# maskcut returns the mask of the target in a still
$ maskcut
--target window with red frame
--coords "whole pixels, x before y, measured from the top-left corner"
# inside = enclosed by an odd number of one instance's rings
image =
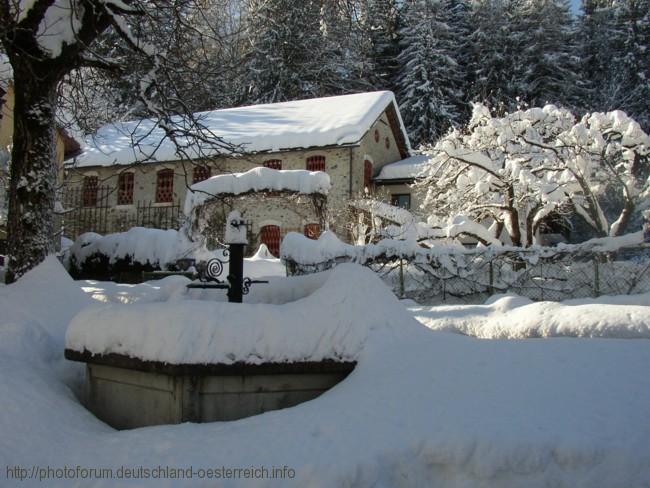
[[[97,206],[98,186],[98,176],[86,176],[83,180],[83,191],[82,195],[83,205],[86,207],[92,207]]]
[[[319,224],[315,223],[309,223],[304,226],[304,234],[307,238],[317,240],[321,233],[320,226]]]
[[[174,173],[172,169],[164,169],[157,172],[156,202],[160,203],[171,202],[173,201],[173,187]]]
[[[118,205],[129,205],[133,203],[134,181],[134,173],[129,172],[125,173],[121,173],[118,178]]]
[[[204,166],[194,166],[193,171],[193,183],[197,183],[205,180],[211,177],[211,168]]]
[[[261,228],[260,235],[260,239],[261,243],[265,244],[270,252],[276,257],[279,257],[279,251],[280,247],[281,237],[280,227],[276,225],[266,225]]]
[[[325,171],[326,166],[325,163],[325,156],[312,156],[307,158],[306,165],[306,169],[309,171]]]
[[[374,134],[374,139],[376,143],[378,143],[380,139],[380,134],[378,129],[375,129]]]
[[[272,169],[277,170],[281,170],[282,168],[282,161],[278,159],[272,159],[263,162],[263,166]]]
[[[371,188],[372,183],[373,167],[372,162],[368,160],[364,160],[364,187],[367,188]]]

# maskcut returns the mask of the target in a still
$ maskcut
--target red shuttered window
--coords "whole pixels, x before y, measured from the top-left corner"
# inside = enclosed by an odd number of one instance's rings
[[[306,159],[306,169],[309,171],[325,171],[326,167],[325,162],[325,156],[312,156]]]
[[[278,159],[272,159],[270,160],[264,161],[263,166],[272,169],[277,170],[281,170],[282,168],[282,161]]]
[[[157,172],[156,202],[160,203],[173,201],[173,187],[174,173],[172,169],[164,169]]]
[[[98,184],[98,176],[86,176],[83,180],[83,194],[82,192],[83,205],[86,207],[92,207],[97,206]]]
[[[129,172],[127,173],[121,173],[118,178],[118,205],[129,205],[133,203],[134,183],[134,173]]]
[[[275,257],[279,257],[279,253],[280,245],[281,238],[280,227],[275,225],[266,225],[261,228],[260,239],[261,243],[265,244],[269,250]]]
[[[204,166],[194,166],[193,171],[193,184],[210,178],[211,174],[211,168]]]

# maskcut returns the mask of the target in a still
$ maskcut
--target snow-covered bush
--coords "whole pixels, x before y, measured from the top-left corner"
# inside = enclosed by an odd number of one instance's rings
[[[458,234],[472,235],[482,241],[489,241],[476,232],[476,223],[490,223],[489,233],[495,239],[508,241],[516,246],[529,246],[535,243],[540,227],[551,218],[562,218],[570,210],[582,217],[598,236],[618,236],[626,233],[634,211],[643,209],[650,191],[649,178],[650,138],[635,121],[620,111],[587,114],[578,123],[570,111],[550,105],[518,111],[499,118],[493,117],[487,107],[476,103],[470,123],[464,131],[455,130],[438,142],[429,152],[432,156],[424,179],[415,186],[421,194],[423,209],[438,219],[454,218],[463,215],[453,230]]]
[[[142,271],[149,272],[153,271],[174,269],[176,260],[185,257],[199,258],[200,250],[193,248],[191,243],[185,238],[183,233],[173,230],[148,229],[136,227],[126,232],[111,234],[104,236],[93,233],[82,234],[69,249],[69,271],[73,277],[79,278],[109,280],[114,279],[125,273],[130,273],[139,276]]]

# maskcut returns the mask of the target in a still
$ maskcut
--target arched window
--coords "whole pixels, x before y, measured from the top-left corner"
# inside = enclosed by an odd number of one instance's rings
[[[378,129],[375,129],[374,132],[374,139],[376,143],[378,143],[380,139],[380,134]]]
[[[211,174],[211,168],[206,166],[199,165],[193,167],[193,184],[210,178]]]
[[[119,173],[118,180],[118,205],[129,205],[133,204],[134,182],[134,173],[130,172]]]
[[[365,159],[364,164],[364,187],[367,188],[371,188],[372,183],[373,169],[373,165],[371,161]]]
[[[263,166],[272,169],[277,170],[281,170],[282,168],[282,160],[276,159],[271,159],[263,162]]]
[[[173,202],[173,187],[174,173],[172,169],[162,169],[157,172],[156,201],[157,203],[169,202]]]
[[[306,169],[309,171],[325,171],[326,167],[325,160],[325,156],[319,156],[312,156],[306,159]]]
[[[320,226],[318,223],[309,223],[304,226],[304,235],[307,237],[311,239],[318,239],[321,233]]]
[[[93,207],[97,206],[98,186],[98,176],[85,176],[83,179],[83,185],[82,194],[83,206],[88,207]]]
[[[281,236],[280,227],[276,225],[266,225],[261,228],[260,235],[260,242],[266,245],[269,250],[275,257],[279,257],[279,255]]]

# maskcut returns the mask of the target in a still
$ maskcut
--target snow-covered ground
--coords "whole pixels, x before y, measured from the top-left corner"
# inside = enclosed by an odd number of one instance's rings
[[[77,400],[84,367],[61,358],[66,325],[82,309],[98,300],[141,303],[114,307],[141,307],[143,301],[188,301],[183,281],[174,277],[155,283],[119,288],[96,282],[92,286],[109,290],[103,294],[88,290],[92,284],[72,281],[55,259],[50,259],[12,286],[0,286],[0,434],[1,486],[174,486],[447,487],[640,487],[650,485],[650,348],[646,339],[560,338],[513,340],[482,340],[462,334],[505,337],[575,335],[642,336],[650,298],[646,295],[565,302],[554,307],[514,297],[495,297],[485,306],[419,307],[412,303],[400,304],[372,273],[350,264],[341,268],[346,277],[329,293],[336,316],[349,309],[356,316],[356,303],[368,290],[377,305],[368,316],[385,315],[380,326],[367,329],[357,354],[358,366],[347,379],[315,400],[290,408],[236,421],[151,427],[117,432],[93,417]],[[75,474],[79,468],[112,468],[116,477],[122,468],[193,468],[193,479],[50,479],[39,483],[38,475],[66,466]],[[278,303],[294,300],[297,307],[324,293],[336,270],[318,277],[274,278],[274,284],[257,285],[259,303],[281,295]],[[289,467],[295,474],[294,479],[198,479],[199,473],[220,468]],[[20,471],[36,479],[15,480]]]
[[[434,330],[455,332],[485,339],[517,339],[566,336],[571,337],[650,338],[650,293],[644,294],[609,297],[605,296],[597,299],[576,299],[559,302],[534,302],[526,298],[513,295],[494,295],[483,305],[460,305],[420,306],[411,301],[407,307],[421,323]]]

